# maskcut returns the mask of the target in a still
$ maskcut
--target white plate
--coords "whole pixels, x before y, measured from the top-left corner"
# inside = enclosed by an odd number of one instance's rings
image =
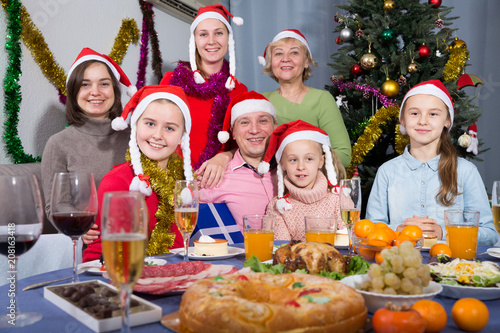
[[[424,294],[420,295],[390,295],[380,294],[359,290],[358,288],[365,280],[369,279],[367,273],[362,275],[354,275],[346,277],[340,281],[341,282],[355,289],[361,294],[365,300],[365,303],[370,313],[374,313],[377,309],[385,307],[386,303],[389,301],[396,305],[401,305],[406,302],[410,306],[418,300],[427,299],[433,299],[438,294],[444,292],[443,286],[433,281],[430,282],[429,286],[424,288]]]
[[[336,249],[347,250],[349,246],[347,245],[334,245],[334,246]]]
[[[430,249],[430,247],[423,247],[422,246],[421,251],[428,252]],[[446,244],[446,241],[438,240],[437,243],[440,244]]]
[[[487,249],[487,253],[491,256],[493,257],[500,258],[500,248],[496,247],[492,248]]]
[[[105,272],[107,271],[101,271],[101,266],[102,266],[99,259],[83,263],[79,265],[78,264],[78,269],[82,268],[83,267],[91,267],[85,272],[87,272],[94,275],[101,275]],[[158,259],[151,257],[145,257],[145,262],[152,265],[163,265],[167,263],[167,261],[163,259]]]
[[[199,260],[208,260],[206,261],[214,260],[218,260],[230,258],[240,254],[244,254],[245,250],[241,248],[235,247],[228,247],[228,254],[226,255],[212,256],[203,256],[195,255],[194,252],[194,247],[189,247],[188,252],[188,256],[191,258]],[[175,249],[171,249],[170,252],[181,256],[184,256],[184,249],[182,248],[177,248]]]
[[[445,296],[451,298],[457,299],[464,298],[475,298],[479,300],[491,300],[500,298],[500,288],[496,287],[491,287],[487,288],[483,287],[474,287],[462,286],[448,285],[442,284],[443,290],[441,293],[441,296]]]

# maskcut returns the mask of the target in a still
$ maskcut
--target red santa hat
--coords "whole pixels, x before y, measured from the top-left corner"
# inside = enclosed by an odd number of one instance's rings
[[[309,53],[312,58],[312,54],[310,49],[309,44],[305,37],[299,30],[295,29],[287,29],[282,31],[275,36],[272,41],[273,42],[286,38],[293,38],[298,40],[304,44],[309,52]],[[259,63],[263,66],[266,66],[266,55],[269,44],[265,48],[263,56],[259,56],[258,59]]]
[[[87,61],[96,60],[102,62],[108,66],[117,80],[127,88],[127,95],[132,96],[138,89],[132,84],[119,65],[112,59],[108,56],[104,54],[100,54],[89,48],[83,48],[77,58],[71,66],[68,72],[67,77],[67,82],[74,69],[81,64]]]
[[[323,130],[319,128],[301,120],[297,120],[292,122],[282,124],[273,131],[263,161],[259,163],[258,171],[262,173],[269,171],[269,163],[274,155],[277,163],[278,187],[278,199],[276,206],[279,212],[283,214],[285,210],[290,210],[292,206],[286,199],[284,195],[283,172],[280,165],[280,161],[285,148],[289,143],[300,140],[309,140],[317,142],[321,144],[325,157],[325,168],[327,172],[327,178],[331,187],[337,184],[337,176],[333,165],[333,161],[330,148],[331,148],[330,140],[327,133]]]
[[[201,75],[196,64],[196,48],[194,32],[199,23],[206,19],[212,18],[220,20],[227,28],[229,32],[228,48],[229,54],[229,64],[230,76],[226,83],[226,88],[232,90],[235,86],[235,69],[236,71],[234,41],[232,28],[229,22],[229,17],[231,17],[236,25],[241,26],[244,20],[240,17],[235,17],[222,5],[218,4],[199,8],[197,15],[190,27],[191,37],[190,35],[189,50],[190,63],[194,76],[195,82],[199,84],[205,83],[205,79]]]
[[[235,120],[241,116],[249,113],[260,112],[265,112],[271,115],[276,123],[277,120],[276,111],[272,103],[262,95],[254,91],[242,93],[233,98],[228,106],[225,117],[222,130],[218,134],[218,138],[221,143],[225,143],[229,140],[230,136],[229,132],[231,127],[234,126]]]
[[[454,108],[452,99],[447,89],[440,80],[431,80],[429,81],[422,82],[416,85],[407,92],[401,104],[399,116],[400,123],[401,121],[402,111],[404,107],[404,104],[409,97],[419,94],[431,95],[436,97],[442,100],[447,107],[450,115],[451,123],[449,128],[450,130],[453,124],[454,114]],[[406,134],[406,129],[401,123],[399,128],[402,134]]]
[[[121,116],[116,118],[112,122],[112,128],[118,131],[126,128],[129,124],[131,128],[131,134],[129,144],[131,160],[135,175],[129,187],[130,191],[139,191],[148,196],[153,192],[146,178],[143,174],[143,170],[140,158],[141,156],[140,150],[137,144],[136,135],[136,125],[137,121],[151,102],[164,99],[169,100],[176,104],[181,111],[184,117],[184,124],[185,130],[181,139],[181,147],[184,160],[184,173],[186,180],[193,180],[193,175],[191,165],[189,139],[189,135],[191,127],[191,123],[190,110],[188,106],[187,98],[182,88],[176,86],[162,85],[150,85],[142,88],[134,94],[130,100],[125,106]]]

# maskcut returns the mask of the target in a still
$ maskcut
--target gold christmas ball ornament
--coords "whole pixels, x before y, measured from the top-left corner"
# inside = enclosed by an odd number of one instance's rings
[[[390,98],[396,97],[399,93],[400,92],[400,88],[399,84],[395,81],[389,78],[387,78],[385,82],[382,84],[381,89],[382,93],[386,96]]]
[[[449,49],[462,48],[462,47],[465,48],[467,47],[466,43],[462,40],[461,40],[456,37],[455,37],[453,42],[449,45]]]
[[[385,0],[383,6],[384,11],[389,12],[393,11],[394,10],[396,5],[395,6],[395,1],[391,0]]]
[[[371,53],[366,53],[368,54],[365,54],[361,57],[360,62],[361,66],[365,69],[373,69],[378,63],[378,59],[376,56]]]
[[[418,64],[415,63],[415,62],[411,62],[413,63],[410,63],[407,67],[408,72],[412,74],[416,73],[418,70]]]

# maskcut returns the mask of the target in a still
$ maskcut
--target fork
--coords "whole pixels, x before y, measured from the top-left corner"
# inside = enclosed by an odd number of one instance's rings
[[[68,280],[74,277],[72,276],[68,277],[67,277],[49,281],[43,282],[38,283],[30,285],[22,289],[25,291],[42,287],[50,284],[67,280]],[[80,274],[84,272],[93,267],[82,267],[78,269],[77,274]]]

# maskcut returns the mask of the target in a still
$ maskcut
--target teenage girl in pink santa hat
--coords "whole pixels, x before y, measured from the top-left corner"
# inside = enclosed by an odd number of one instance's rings
[[[337,229],[346,228],[340,216],[339,198],[337,190],[338,179],[346,178],[346,172],[337,155],[331,148],[329,138],[326,132],[301,120],[297,120],[292,122],[283,124],[276,128],[271,136],[264,160],[259,165],[259,172],[267,172],[271,160],[274,156],[277,162],[278,190],[278,196],[272,199],[266,210],[266,214],[275,215],[275,240],[295,240],[306,241],[304,218],[308,215],[332,215],[337,217]]]
[[[231,100],[239,94],[247,91],[247,87],[236,79],[235,73],[236,67],[233,31],[229,18],[237,25],[243,25],[243,19],[234,16],[222,5],[211,5],[199,9],[196,17],[190,27],[191,34],[189,44],[189,62],[180,61],[178,65],[173,72],[167,72],[161,81],[160,85],[173,85],[182,87],[186,93],[194,121],[191,133],[191,158],[194,168],[201,177],[201,185],[211,187],[221,181],[228,162],[232,158],[232,154],[219,154],[216,158],[212,159],[221,149],[221,144],[216,137],[221,129],[227,108]],[[224,59],[226,53],[229,53],[229,61]]]
[[[494,245],[497,241],[498,235],[493,225],[491,209],[482,179],[476,167],[471,162],[459,157],[450,139],[449,132],[453,124],[454,112],[453,102],[446,87],[438,79],[419,83],[408,91],[402,102],[399,116],[401,133],[408,134],[410,141],[403,154],[383,164],[378,170],[368,201],[366,217],[374,222],[385,222],[395,229],[400,230],[407,225],[418,225],[424,234],[437,236],[439,240],[444,238],[444,210],[473,211],[480,211],[480,221],[478,239],[479,244]]]
[[[54,173],[63,172],[89,172],[93,174],[97,186],[105,174],[115,165],[125,161],[125,154],[128,147],[129,132],[114,132],[111,127],[111,121],[122,112],[120,83],[127,88],[127,95],[132,96],[136,90],[120,67],[107,55],[98,53],[90,48],[83,48],[69,70],[67,76],[66,89],[67,93],[66,104],[66,116],[69,126],[58,133],[50,137],[44,149],[41,165],[44,195],[46,199],[46,212],[50,212],[50,200]]]
[[[103,178],[98,189],[99,212],[96,220],[97,230],[92,230],[92,234],[86,235],[86,243],[90,243],[83,253],[83,261],[91,261],[99,258],[101,254],[100,227],[101,222],[100,214],[104,193],[112,191],[139,191],[144,195],[148,209],[150,237],[146,255],[154,255],[168,253],[168,249],[184,246],[182,237],[176,225],[174,216],[173,201],[175,181],[184,179],[193,180],[193,175],[190,160],[189,134],[191,129],[191,118],[186,96],[181,88],[173,86],[147,86],[139,90],[125,106],[122,116],[115,119],[112,124],[114,129],[120,131],[130,126],[131,130],[127,162],[117,166]],[[180,144],[184,159],[180,158],[175,152]]]

